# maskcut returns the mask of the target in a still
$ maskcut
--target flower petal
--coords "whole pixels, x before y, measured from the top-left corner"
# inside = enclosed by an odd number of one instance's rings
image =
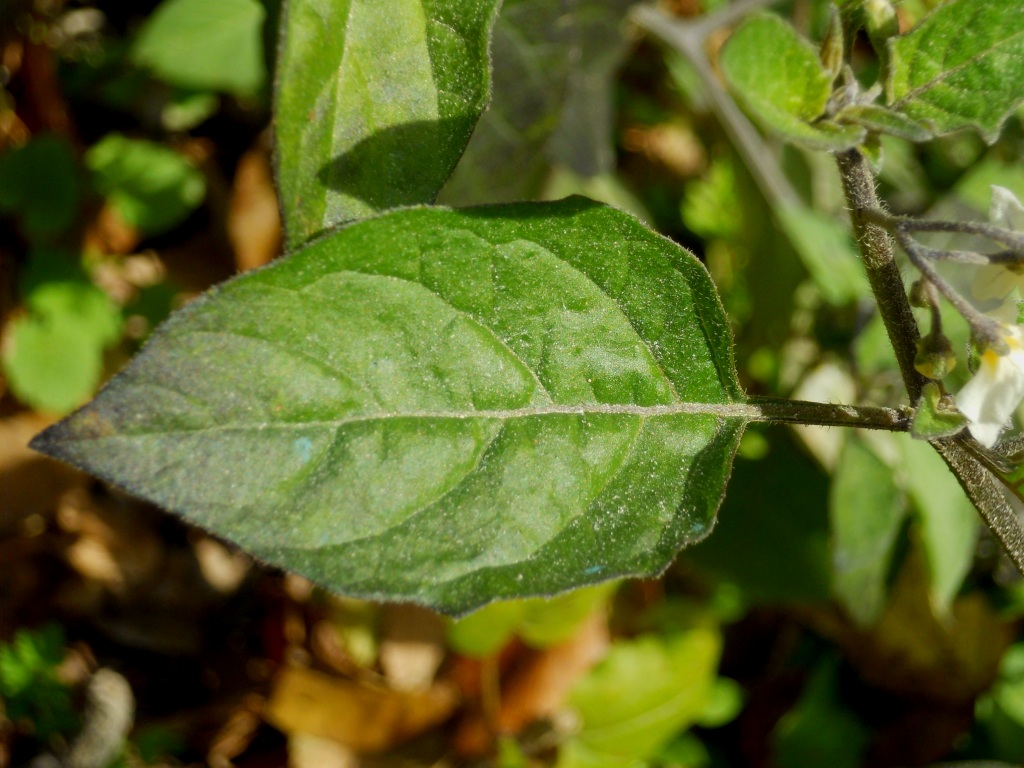
[[[974,438],[987,447],[992,447],[1024,397],[1024,352],[1018,340],[1020,332],[1007,336],[1012,348],[1009,354],[1000,356],[991,351],[985,353],[978,371],[956,396],[957,407],[970,421],[969,429]]]
[[[1014,194],[1009,189],[992,184],[989,217],[991,223],[1003,228],[1015,231],[1024,231],[1024,206]]]

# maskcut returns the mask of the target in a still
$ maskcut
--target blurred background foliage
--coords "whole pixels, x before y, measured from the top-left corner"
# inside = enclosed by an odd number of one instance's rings
[[[370,604],[322,594],[304,581],[265,569],[195,529],[74,471],[33,455],[25,447],[33,433],[85,402],[172,310],[231,274],[265,264],[282,249],[268,133],[278,0],[145,0],[139,1],[7,0],[0,7],[0,481],[7,505],[0,526],[0,765],[25,765],[38,753],[73,754],[105,727],[107,742],[79,765],[352,766],[497,764],[503,766],[907,766],[964,760],[1024,761],[1024,587],[939,459],[910,437],[815,428],[752,428],[747,431],[714,534],[685,553],[660,581],[604,585],[552,599],[494,604],[456,623],[411,606]],[[625,0],[506,0],[494,35],[495,96],[440,200],[455,205],[582,193],[626,209],[698,254],[713,275],[734,328],[739,373],[749,393],[890,406],[903,402],[899,376],[845,226],[840,186],[831,158],[761,138],[756,148],[774,184],[752,174],[694,62],[654,44],[629,23]],[[880,193],[896,213],[982,219],[993,183],[1024,196],[1024,114],[1019,113],[992,147],[966,133],[917,145],[889,136],[880,144]],[[830,17],[824,0],[792,0],[775,8],[811,40],[821,41]],[[662,8],[684,19],[721,9],[725,0],[664,0]],[[856,39],[852,63],[867,82],[879,67],[867,39]],[[929,10],[928,0],[907,0],[898,7],[904,30]],[[967,329],[951,315],[944,328],[962,350]],[[729,31],[722,28],[705,40],[712,61]],[[102,688],[97,670],[112,670],[125,685]]]

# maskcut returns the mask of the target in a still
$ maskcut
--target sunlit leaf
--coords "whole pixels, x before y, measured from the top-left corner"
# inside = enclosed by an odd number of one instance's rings
[[[706,708],[715,681],[722,640],[717,629],[711,624],[695,626],[686,630],[667,631],[662,635],[644,635],[634,640],[616,643],[605,660],[577,685],[570,697],[569,705],[579,713],[582,729],[560,749],[557,768],[607,768],[630,766],[653,756],[677,733],[695,722]]]
[[[934,10],[907,34],[892,39],[889,43],[890,65],[887,94],[890,107],[928,125],[939,135],[973,126],[990,143],[995,141],[1005,120],[1024,99],[1024,15],[1018,0],[949,0]]]
[[[785,138],[817,149],[840,150],[855,146],[865,137],[865,130],[859,126],[842,126],[829,122],[814,122],[823,115],[831,90],[831,76],[824,68],[814,47],[797,33],[790,24],[771,14],[761,14],[750,19],[735,31],[723,49],[719,61],[722,72],[733,91],[753,116],[767,128]]]
[[[518,600],[498,602],[485,607],[453,623],[448,632],[448,645],[461,654],[473,656],[487,656],[497,651],[514,636],[521,638],[526,644],[536,648],[551,646],[568,639],[576,629],[608,599],[616,586],[616,582],[607,582],[601,585],[580,589],[549,599]]]
[[[902,114],[878,105],[852,105],[841,110],[836,116],[836,120],[841,123],[854,123],[872,131],[889,134],[915,142],[927,141],[931,136],[931,132],[918,122]]]
[[[409,209],[354,224],[265,269],[243,275],[191,304],[156,333],[142,354],[87,407],[38,437],[34,445],[175,511],[272,562],[299,572],[332,589],[357,596],[416,600],[450,612],[464,612],[495,599],[544,595],[617,577],[658,574],[684,545],[704,537],[712,524],[748,412],[733,371],[730,330],[705,269],[693,257],[622,212],[577,197],[556,203],[472,209]]]
[[[457,162],[490,95],[488,41],[499,0],[394,0],[383,13],[380,4],[366,0],[288,0],[283,17],[275,100],[278,181],[288,243],[292,248],[328,227],[393,207],[432,201]]]
[[[265,14],[264,5],[258,0],[165,0],[150,17],[140,33],[132,52],[132,59],[171,85],[200,90],[222,90],[244,96],[252,96],[262,88],[266,78],[261,31]]]
[[[121,327],[121,313],[105,293],[91,283],[69,254],[47,249],[40,249],[33,252],[22,280],[25,313],[15,317],[9,325],[0,363],[12,393],[23,403],[50,413],[63,415],[82,404],[96,389],[102,376],[104,349],[118,339]]]
[[[124,222],[147,234],[157,234],[167,230],[184,220],[203,200],[206,190],[205,180],[201,172],[190,162],[169,148],[152,142],[127,138],[119,134],[109,134],[86,152],[86,162],[92,173],[93,182],[98,190],[105,195]]]

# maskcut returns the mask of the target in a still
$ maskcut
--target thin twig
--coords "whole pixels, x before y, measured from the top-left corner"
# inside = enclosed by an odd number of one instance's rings
[[[985,346],[1001,353],[1006,351],[1006,344],[1003,336],[1001,323],[979,311],[965,299],[943,278],[937,272],[931,263],[919,250],[920,246],[907,234],[897,229],[896,238],[912,263],[943,296],[950,302],[969,324],[975,338]]]
[[[873,222],[893,233],[900,231],[907,233],[912,232],[933,232],[968,235],[982,237],[1009,247],[1009,252],[1015,253],[1024,259],[1024,233],[1006,229],[984,222],[972,222],[937,220],[925,220],[893,215],[879,208],[867,212],[867,217]]]

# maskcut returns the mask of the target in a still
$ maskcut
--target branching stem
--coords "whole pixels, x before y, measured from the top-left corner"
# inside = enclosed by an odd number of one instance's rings
[[[926,379],[913,367],[920,333],[906,294],[906,288],[894,257],[891,241],[885,229],[872,217],[881,207],[876,193],[874,176],[864,156],[856,148],[836,155],[854,233],[878,308],[896,357],[904,383],[911,401],[917,403]]]

